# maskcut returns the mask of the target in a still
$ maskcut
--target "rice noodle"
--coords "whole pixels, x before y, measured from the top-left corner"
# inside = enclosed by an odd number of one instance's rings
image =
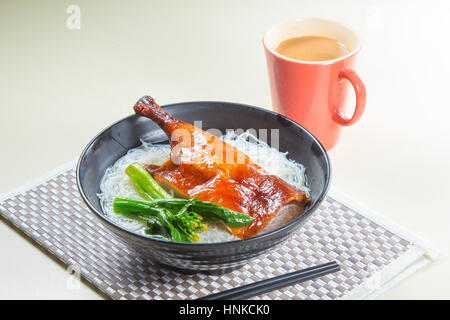
[[[145,224],[135,220],[127,218],[119,214],[114,213],[112,204],[115,197],[143,199],[135,190],[129,178],[125,173],[125,169],[131,164],[135,162],[154,164],[160,165],[170,158],[170,145],[154,144],[141,140],[141,145],[128,151],[127,154],[116,161],[113,166],[107,169],[102,179],[98,196],[104,213],[112,221],[125,228],[138,233],[145,234]],[[276,175],[298,189],[310,193],[306,185],[306,179],[304,166],[287,158],[288,153],[282,153],[260,140],[247,130],[246,132],[238,135],[233,132],[229,132],[225,135],[221,137],[224,141],[246,154],[259,165],[270,173]],[[207,223],[209,228],[207,231],[200,231],[201,236],[199,242],[222,242],[226,241],[237,240],[238,238],[232,234],[220,223]]]

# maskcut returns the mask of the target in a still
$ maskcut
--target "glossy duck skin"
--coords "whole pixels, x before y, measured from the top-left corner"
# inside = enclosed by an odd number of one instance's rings
[[[278,177],[271,175],[238,150],[211,134],[175,118],[160,108],[153,98],[146,96],[138,101],[134,107],[135,113],[149,118],[159,125],[169,137],[172,150],[171,159],[158,168],[148,167],[156,180],[161,184],[174,190],[180,196],[191,198],[196,197],[201,200],[213,202],[230,209],[250,215],[255,219],[248,227],[229,228],[232,233],[241,239],[250,237],[259,233],[279,211],[283,205],[293,202],[304,208],[309,201],[305,193],[298,190],[288,184]]]

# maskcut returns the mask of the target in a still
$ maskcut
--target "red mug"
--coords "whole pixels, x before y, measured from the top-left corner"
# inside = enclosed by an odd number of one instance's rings
[[[361,47],[360,37],[353,31],[344,25],[330,20],[314,18],[307,18],[299,20],[290,21],[277,25],[267,32],[263,39],[268,68],[272,100],[274,110],[295,121],[314,134],[328,151],[335,146],[340,134],[341,126],[350,126],[359,120],[364,110],[366,99],[366,92],[364,84],[353,69],[355,58]],[[275,50],[282,41],[292,38],[303,36],[322,36],[340,41],[349,49],[349,53],[333,60],[317,61],[304,61],[292,59],[279,54]],[[343,80],[348,81],[354,89],[356,98],[356,105],[352,116],[346,116],[344,110],[348,86]]]

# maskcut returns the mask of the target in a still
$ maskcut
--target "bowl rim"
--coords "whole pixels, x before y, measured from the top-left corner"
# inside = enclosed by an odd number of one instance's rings
[[[113,123],[102,130],[91,140],[83,150],[77,162],[76,171],[76,181],[78,190],[84,202],[93,213],[102,220],[114,228],[131,235],[132,236],[169,246],[180,247],[185,247],[190,249],[197,248],[204,248],[202,249],[212,248],[216,249],[219,247],[232,245],[247,244],[257,241],[263,241],[271,238],[284,231],[294,228],[298,224],[312,214],[321,203],[329,190],[331,178],[331,163],[327,151],[316,137],[304,127],[293,120],[271,110],[260,107],[235,102],[213,101],[188,101],[184,102],[174,103],[161,106],[161,108],[166,108],[188,104],[225,104],[253,109],[271,114],[291,123],[299,127],[315,141],[325,156],[325,162],[327,170],[327,178],[323,189],[316,202],[311,206],[307,208],[303,214],[278,228],[271,231],[243,239],[220,242],[193,242],[189,243],[158,239],[126,229],[107,218],[105,214],[96,209],[90,202],[83,190],[80,179],[80,169],[82,161],[86,153],[102,134],[117,124],[130,118],[139,115],[132,114]]]

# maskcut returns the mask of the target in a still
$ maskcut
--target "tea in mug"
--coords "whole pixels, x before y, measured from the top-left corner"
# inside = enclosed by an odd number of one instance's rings
[[[332,60],[343,56],[349,53],[350,51],[344,44],[337,40],[321,36],[302,36],[288,39],[281,42],[275,51],[284,56],[292,59],[304,61],[321,61]]]

